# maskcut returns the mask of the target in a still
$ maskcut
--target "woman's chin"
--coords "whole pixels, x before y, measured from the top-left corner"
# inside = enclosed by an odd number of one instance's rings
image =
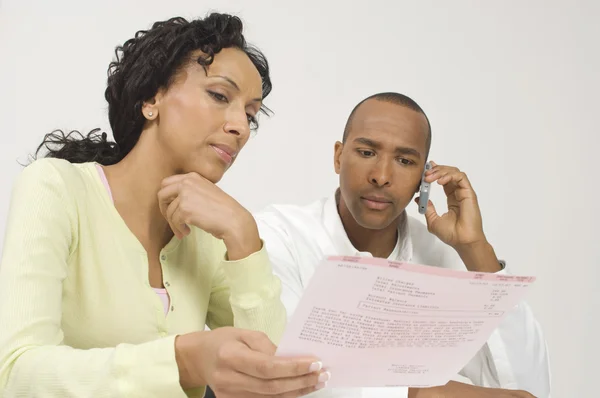
[[[218,183],[223,177],[228,168],[221,164],[214,164],[210,165],[203,165],[203,167],[195,167],[191,170],[197,172],[201,176],[214,184]]]

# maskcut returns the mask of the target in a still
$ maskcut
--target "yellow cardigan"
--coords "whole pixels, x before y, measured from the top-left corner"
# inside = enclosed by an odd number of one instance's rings
[[[174,238],[161,252],[163,279],[170,297],[171,306],[167,317],[160,299],[149,285],[147,254],[115,209],[93,163],[75,164],[56,159],[41,159],[24,168],[13,189],[0,269],[0,397],[170,397],[203,396],[205,388],[184,392],[180,386],[174,350],[175,335],[211,328],[230,326],[263,331],[276,343],[285,328],[286,312],[280,300],[281,283],[273,274],[265,248],[240,261],[226,261],[226,249],[223,243],[204,231],[193,228],[190,235],[181,240]]]

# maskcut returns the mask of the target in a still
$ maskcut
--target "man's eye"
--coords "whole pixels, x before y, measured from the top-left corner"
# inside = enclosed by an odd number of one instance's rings
[[[404,158],[398,158],[398,162],[399,162],[404,165],[410,165],[414,163],[414,162],[408,159]]]
[[[370,157],[374,155],[374,152],[369,150],[358,150],[358,153],[365,157]]]

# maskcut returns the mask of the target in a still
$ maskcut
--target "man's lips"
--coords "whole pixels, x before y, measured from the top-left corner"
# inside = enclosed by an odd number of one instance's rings
[[[369,208],[375,210],[383,210],[391,206],[392,202],[388,199],[386,197],[380,196],[367,195],[361,197],[361,201]]]

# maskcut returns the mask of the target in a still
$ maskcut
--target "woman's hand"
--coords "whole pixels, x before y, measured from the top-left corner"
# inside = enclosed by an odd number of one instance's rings
[[[330,376],[328,372],[323,371],[321,363],[315,358],[287,358],[274,356],[276,347],[265,334],[259,332],[228,327],[223,327],[212,331],[192,333],[176,337],[176,357],[180,373],[180,381],[183,388],[192,388],[209,385],[219,398],[238,397],[299,397],[323,388]]]
[[[192,173],[171,176],[163,180],[161,189],[158,194],[160,210],[176,236],[181,239],[190,233],[190,224],[197,227],[224,241],[227,247],[228,259],[233,260],[244,258],[261,249],[261,243],[256,223],[249,211],[242,206],[234,199],[210,181],[196,173]]]

